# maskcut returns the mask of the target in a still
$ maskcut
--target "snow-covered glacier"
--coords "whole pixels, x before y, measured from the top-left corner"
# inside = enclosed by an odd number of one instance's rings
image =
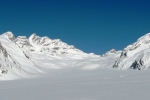
[[[147,34],[138,39],[136,42],[124,48],[123,50],[117,51],[113,49],[101,55],[96,55],[92,53],[88,54],[78,49],[73,46],[63,42],[59,39],[51,39],[48,37],[40,37],[33,33],[28,39],[26,36],[21,36],[15,37],[12,32],[6,32],[0,36],[0,96],[2,100],[149,100],[150,98],[149,92],[150,82],[149,80],[150,76],[149,74],[150,70],[142,70],[149,68],[150,62],[149,56],[150,56],[149,48],[150,42],[150,33]],[[124,69],[131,69],[129,70],[122,70]],[[6,79],[7,81],[1,81]],[[10,82],[9,80],[14,80]]]
[[[63,42],[59,39],[51,39],[47,37],[40,37],[35,34],[36,33],[32,34],[28,39],[26,36],[21,36],[15,37],[12,32],[7,32],[1,35],[0,36],[0,54],[1,60],[0,75],[1,75],[0,79],[4,80],[8,80],[22,78],[35,77],[39,76],[44,73],[48,73],[51,70],[67,69],[84,70],[91,70],[107,68],[112,68],[114,62],[118,59],[121,52],[122,51],[115,51],[114,49],[109,51],[105,54],[101,55],[96,55],[92,53],[88,54],[76,48],[72,45],[68,45],[68,44]]]
[[[147,34],[138,39],[136,42],[124,48],[123,50],[117,51],[113,49],[101,55],[96,55],[92,53],[86,53],[76,48],[72,45],[68,45],[68,44],[63,42],[59,39],[51,39],[48,37],[40,37],[34,33],[28,38],[25,36],[21,36],[15,37],[12,32],[7,32],[0,35],[0,75],[0,79],[3,80],[7,80],[23,78],[36,77],[42,75],[40,74],[48,73],[52,70],[68,69],[77,70],[88,70],[109,69],[137,69],[139,70],[144,69],[148,69],[150,64],[150,58],[149,60],[150,52],[150,33]]]

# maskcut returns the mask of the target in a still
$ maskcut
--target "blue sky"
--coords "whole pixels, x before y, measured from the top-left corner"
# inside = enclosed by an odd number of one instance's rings
[[[53,39],[58,38],[67,43],[73,45],[77,48],[82,50],[88,53],[92,52],[96,54],[101,54],[113,48],[120,50],[126,46],[136,41],[138,38],[147,33],[150,32],[150,5],[149,7],[150,1],[148,0],[117,0],[0,0],[0,33],[3,33],[7,31],[12,31],[15,36],[24,35],[29,36],[33,33],[37,33],[37,35],[42,36],[47,36]]]

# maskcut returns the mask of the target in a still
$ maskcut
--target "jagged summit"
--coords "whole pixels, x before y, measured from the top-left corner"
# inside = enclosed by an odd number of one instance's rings
[[[34,33],[28,38],[25,36],[17,36],[19,37],[15,38],[12,32],[7,32],[2,35],[4,36],[16,44],[21,48],[23,48],[30,51],[31,52],[37,52],[49,54],[53,55],[64,54],[76,53],[76,54],[80,53],[84,53],[81,50],[77,49],[73,46],[63,42],[59,39],[53,39],[53,40],[48,37],[44,36],[46,37],[40,37],[35,33]]]
[[[3,35],[6,35],[8,39],[12,40],[16,39],[15,38],[12,32],[8,31],[8,32],[3,33]]]

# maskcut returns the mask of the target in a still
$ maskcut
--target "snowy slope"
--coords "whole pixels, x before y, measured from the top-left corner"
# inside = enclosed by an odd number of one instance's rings
[[[124,49],[121,54],[119,60],[118,59],[114,65],[114,67],[116,67],[122,69],[126,69],[130,68],[135,69],[146,69],[150,67],[150,33],[149,33],[145,35],[140,38],[134,43],[130,45],[125,48]]]
[[[52,40],[47,37],[40,37],[34,34],[32,34],[29,38],[28,40],[26,36],[18,36],[16,39],[14,36],[11,32],[7,32],[1,35],[0,36],[0,77],[1,75],[0,79],[15,79],[23,77],[26,77],[33,76],[31,77],[38,76],[39,73],[45,73],[44,69],[45,68],[47,67],[55,69],[67,67],[69,66],[65,64],[64,65],[62,59],[64,59],[66,57],[58,59],[60,58],[59,57],[58,55],[62,55],[71,56],[68,54],[76,55],[74,54],[81,55],[85,55],[85,53],[80,50],[77,49],[73,46],[71,46],[57,39],[53,40]],[[68,60],[70,60],[69,57]]]
[[[5,80],[11,79],[26,78],[36,77],[39,76],[44,73],[49,73],[50,70],[68,69],[77,70],[87,70],[108,69],[116,68],[123,69],[130,69],[128,68],[137,69],[146,69],[150,67],[150,58],[149,60],[150,54],[150,33],[147,34],[138,39],[137,42],[134,43],[128,46],[122,51],[117,51],[114,49],[111,50],[102,55],[96,55],[92,53],[90,54],[85,53],[81,50],[77,49],[73,46],[63,42],[59,39],[51,39],[47,37],[40,37],[35,34],[33,34],[28,38],[25,36],[18,36],[16,39],[12,32],[7,32],[1,35],[0,36],[0,71],[0,79]]]
[[[18,36],[16,39],[12,32],[7,32],[1,35],[0,36],[0,57],[1,61],[0,74],[1,75],[0,79],[6,80],[11,79],[25,78],[29,78],[39,76],[43,73],[49,73],[49,70],[67,69],[84,70],[92,70],[100,68],[100,69],[107,68],[112,68],[113,65],[115,61],[119,58],[121,51],[118,51],[112,50],[101,56],[100,55],[90,54],[85,53],[71,45],[69,45],[65,43],[58,39],[53,40],[47,37],[40,37],[35,34],[33,34],[28,38],[25,36]]]
[[[134,43],[128,46],[122,51],[117,51],[114,49],[111,50],[102,55],[96,55],[92,53],[91,54],[87,54],[57,39],[53,40],[47,37],[40,37],[33,33],[28,39],[26,36],[20,36],[16,38],[14,36],[10,31],[0,35],[0,80],[14,80],[12,81],[0,81],[0,96],[2,100],[149,100],[150,98],[149,92],[150,82],[148,79],[150,78],[149,72],[150,70],[140,70],[142,71],[134,70],[114,70],[113,67],[120,69],[145,69],[149,68],[150,62],[149,58],[150,56],[150,33],[140,38]],[[15,80],[19,78],[21,80]]]
[[[2,77],[0,77],[2,79],[15,79],[19,77],[17,76],[27,77],[30,73],[34,73],[38,72],[37,68],[33,66],[35,65],[34,64],[32,60],[30,60],[28,52],[23,49],[22,49],[17,45],[13,42],[11,41],[15,38],[12,39],[13,34],[12,34],[9,32],[5,33],[0,36],[0,41],[1,45],[0,47],[1,53],[0,51],[1,59],[1,64],[0,62],[1,66],[0,69],[1,73],[0,74]]]

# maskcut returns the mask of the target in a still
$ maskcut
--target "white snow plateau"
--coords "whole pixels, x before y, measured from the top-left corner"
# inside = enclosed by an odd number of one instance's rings
[[[136,42],[124,48],[123,50],[117,51],[114,49],[111,50],[102,55],[96,55],[92,53],[85,53],[78,49],[73,46],[63,42],[59,39],[51,39],[48,37],[40,37],[33,33],[28,39],[26,36],[21,36],[15,37],[12,32],[7,32],[0,35],[0,96],[2,100],[150,100],[150,88],[150,80],[149,82],[150,77],[149,73],[150,63],[150,33],[147,34],[138,39]]]

